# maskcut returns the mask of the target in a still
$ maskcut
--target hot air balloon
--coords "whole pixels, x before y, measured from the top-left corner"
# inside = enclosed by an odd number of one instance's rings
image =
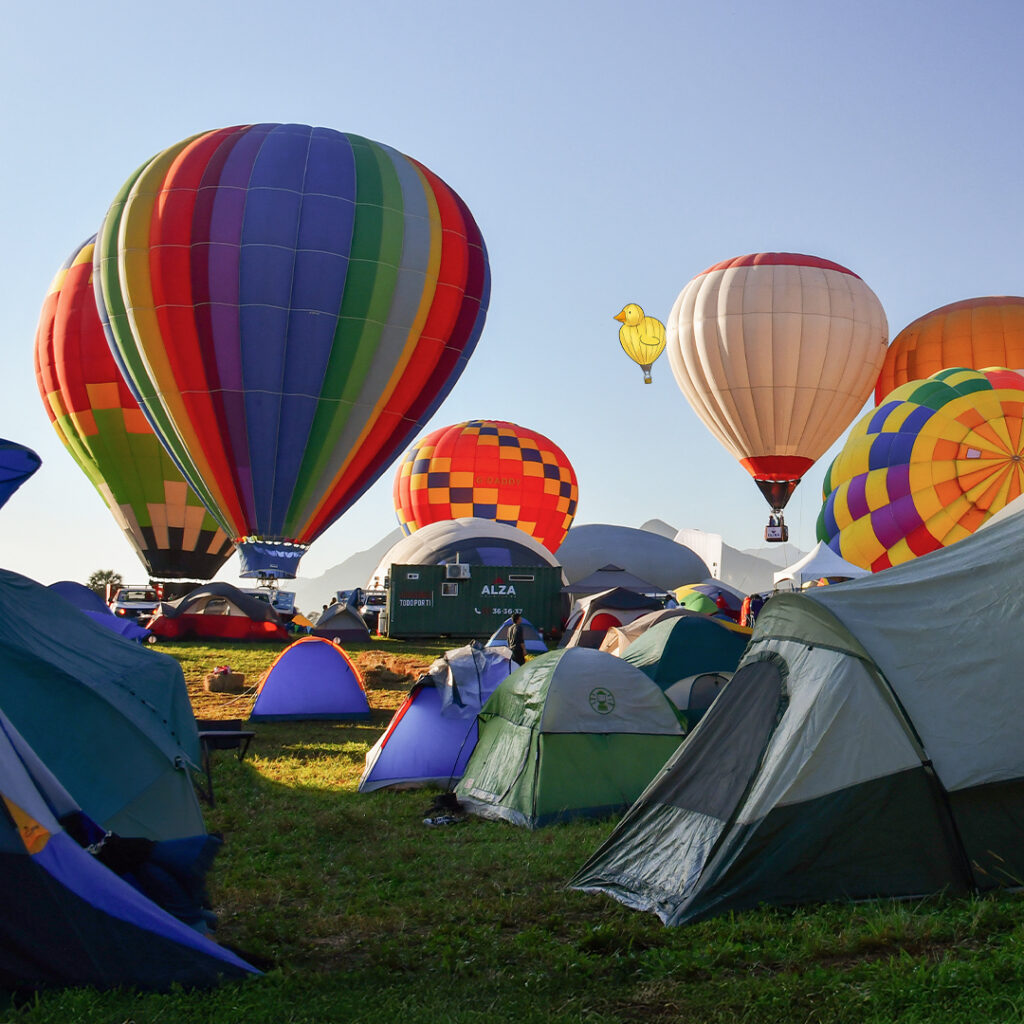
[[[959,301],[936,309],[915,320],[897,334],[889,348],[875,387],[875,400],[878,405],[895,388],[910,381],[925,378],[945,368],[960,367],[979,369],[994,366],[1024,369],[1024,296],[990,296]]]
[[[982,370],[952,368],[900,386],[855,425],[824,479],[825,500],[817,525],[818,537],[851,563],[877,571],[963,539],[1024,491],[1024,375],[1002,368]]]
[[[483,327],[489,295],[489,266],[480,231],[462,200],[430,170],[386,145],[329,129],[289,124],[259,124],[209,131],[178,143],[151,159],[125,183],[101,227],[96,256],[97,296],[109,339],[147,417],[207,507],[241,551],[242,576],[292,577],[302,554],[384,471],[443,401],[465,366]]]
[[[232,543],[204,508],[158,440],[123,379],[106,340],[96,306],[93,285],[94,238],[76,249],[58,272],[45,299],[36,334],[34,355],[38,388],[48,414],[63,444],[100,494],[152,579],[212,579],[232,552]]]
[[[411,446],[396,474],[394,488],[395,506],[401,528],[407,535],[430,523],[464,517],[489,519],[521,529],[553,553],[563,541],[575,515],[579,496],[575,472],[561,448],[539,433],[506,421],[473,420],[435,430]]]
[[[644,315],[643,309],[635,303],[629,303],[613,318],[622,323],[619,332],[620,344],[627,356],[640,366],[644,374],[644,383],[652,383],[651,369],[653,364],[664,350],[666,342],[664,325],[658,319]]]
[[[1,508],[26,480],[34,474],[41,464],[41,460],[37,453],[28,447],[6,439],[0,439],[0,506]]]
[[[885,354],[888,323],[878,298],[858,276],[838,264],[812,256],[787,253],[760,253],[721,262],[691,280],[679,294],[667,323],[669,361],[678,385],[708,429],[748,471],[773,510],[764,539],[775,542],[789,539],[782,511],[804,473],[842,433],[870,395]]]

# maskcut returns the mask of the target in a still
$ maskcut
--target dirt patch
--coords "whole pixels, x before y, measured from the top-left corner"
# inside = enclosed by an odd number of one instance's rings
[[[378,710],[396,710],[402,703],[415,682],[428,669],[434,658],[427,655],[403,654],[375,651],[348,652],[351,660],[361,674],[371,707]],[[190,699],[196,718],[248,718],[256,696],[256,687],[241,694],[213,693],[205,691],[202,677],[191,677],[187,675],[186,680]],[[259,665],[256,672],[247,672],[247,682],[258,685],[270,664],[279,652],[275,650],[266,652],[264,665]]]

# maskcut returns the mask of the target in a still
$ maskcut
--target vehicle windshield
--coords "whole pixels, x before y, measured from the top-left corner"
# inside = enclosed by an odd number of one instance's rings
[[[118,594],[116,600],[124,602],[156,602],[158,599],[155,591],[142,589],[136,590],[122,590]]]

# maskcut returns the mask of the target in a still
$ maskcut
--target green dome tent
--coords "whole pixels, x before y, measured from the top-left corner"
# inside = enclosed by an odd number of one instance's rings
[[[690,736],[570,884],[581,890],[605,892],[631,907],[654,911],[669,925],[766,904],[787,905],[838,899],[920,896],[946,889],[963,892],[1018,885],[1024,876],[1024,746],[1019,738],[1024,698],[1017,671],[1024,660],[1024,594],[1019,581],[1020,552],[1024,547],[1024,516],[1016,516],[938,551],[863,579],[771,598],[758,618],[751,643],[736,673]]]
[[[622,656],[623,661],[641,670],[655,682],[678,709],[684,713],[691,728],[697,722],[710,705],[720,689],[736,669],[750,639],[751,630],[719,619],[697,615],[681,615],[655,623],[628,646]]]
[[[539,655],[514,672],[491,696],[479,715],[479,740],[456,790],[457,799],[470,813],[533,828],[581,816],[601,817],[627,808],[682,741],[683,731],[671,703],[645,674],[609,654],[586,648],[567,648]]]

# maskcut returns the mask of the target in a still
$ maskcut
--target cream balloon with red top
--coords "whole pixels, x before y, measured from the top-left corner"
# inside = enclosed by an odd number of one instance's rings
[[[695,276],[679,294],[666,324],[668,360],[679,387],[708,429],[751,475],[776,514],[781,512],[802,476],[852,422],[870,395],[885,357],[888,334],[887,320],[879,299],[860,277],[838,264],[817,257],[790,253],[759,253],[724,261]]]

